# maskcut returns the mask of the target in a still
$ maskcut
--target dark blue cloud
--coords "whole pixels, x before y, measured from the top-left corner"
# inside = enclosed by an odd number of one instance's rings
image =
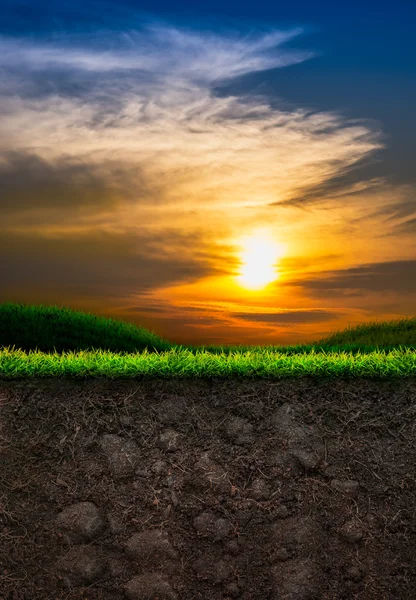
[[[225,94],[251,91],[256,88],[290,105],[341,112],[346,117],[377,120],[386,136],[386,147],[377,161],[372,160],[360,175],[370,178],[383,176],[391,183],[416,183],[416,171],[413,158],[416,153],[416,122],[413,112],[416,101],[416,50],[413,27],[416,17],[416,4],[406,0],[391,2],[384,0],[362,2],[358,0],[340,2],[300,0],[296,4],[261,0],[255,2],[244,0],[201,0],[197,3],[191,0],[121,0],[116,3],[100,1],[63,3],[58,0],[3,0],[0,9],[0,33],[37,37],[53,33],[96,31],[102,29],[126,31],[136,29],[145,18],[157,18],[181,25],[195,26],[199,29],[221,30],[238,28],[244,32],[271,27],[303,26],[305,34],[294,42],[296,48],[315,51],[315,59],[294,66],[290,69],[250,74],[217,92]],[[39,75],[30,83],[33,95],[51,92],[79,95],[86,94],[94,82],[94,74],[84,74],[84,81],[66,74],[61,76],[57,73],[49,80]]]

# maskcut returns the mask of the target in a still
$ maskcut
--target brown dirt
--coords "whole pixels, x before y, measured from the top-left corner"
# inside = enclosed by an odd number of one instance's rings
[[[415,464],[416,380],[316,380],[309,378],[287,380],[207,379],[137,379],[0,380],[1,419],[0,560],[0,600],[76,599],[95,600],[213,600],[414,599],[416,586],[416,541]]]

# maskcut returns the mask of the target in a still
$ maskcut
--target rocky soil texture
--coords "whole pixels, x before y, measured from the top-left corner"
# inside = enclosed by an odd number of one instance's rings
[[[306,378],[291,380],[253,380],[241,379],[175,380],[123,379],[0,381],[0,600],[124,600],[352,600],[414,600],[416,587],[416,427],[416,381],[332,380],[322,381]]]

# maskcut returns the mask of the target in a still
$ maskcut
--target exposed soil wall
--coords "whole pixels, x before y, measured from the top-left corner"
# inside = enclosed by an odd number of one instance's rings
[[[416,443],[416,381],[333,380],[323,381],[306,378],[291,380],[145,380],[0,380],[1,419],[0,424],[0,600],[76,599],[95,600],[228,600],[351,600],[414,600],[416,585]]]

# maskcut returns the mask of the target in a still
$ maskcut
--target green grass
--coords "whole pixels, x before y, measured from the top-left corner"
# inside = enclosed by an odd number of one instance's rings
[[[416,318],[378,323],[370,323],[335,333],[328,337],[309,344],[290,346],[183,346],[163,339],[147,329],[117,320],[104,318],[66,308],[9,303],[0,304],[0,379],[28,377],[132,377],[144,375],[160,377],[227,377],[231,376],[256,377],[297,377],[303,375],[321,377],[403,377],[416,375]]]

